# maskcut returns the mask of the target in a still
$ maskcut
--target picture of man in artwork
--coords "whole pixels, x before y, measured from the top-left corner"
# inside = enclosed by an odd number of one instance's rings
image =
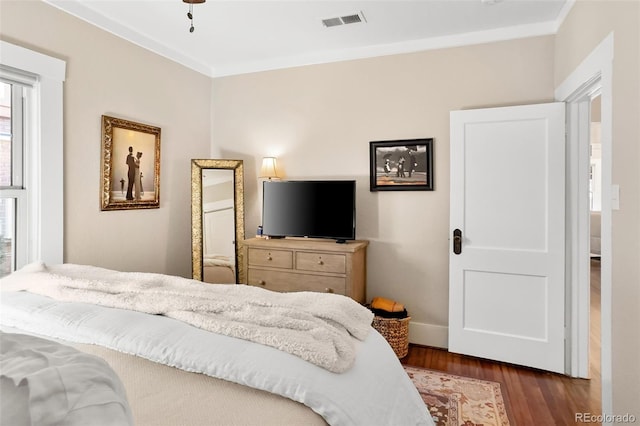
[[[407,145],[409,146],[378,147],[376,151],[377,156],[376,163],[376,179],[377,185],[423,185],[428,184],[427,179],[427,162],[426,145]]]
[[[110,196],[112,201],[134,203],[154,200],[156,188],[154,187],[155,177],[155,136],[147,133],[114,127],[113,131],[112,176],[112,189]],[[126,183],[126,195],[120,189],[123,179]],[[144,192],[142,188],[142,176],[144,176]]]

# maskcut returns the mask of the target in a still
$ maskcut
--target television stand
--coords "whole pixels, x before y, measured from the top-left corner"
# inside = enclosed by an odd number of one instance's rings
[[[366,303],[366,251],[368,240],[351,240],[338,244],[326,239],[296,238],[274,239],[252,238],[242,241],[242,267],[247,284],[281,292],[302,291],[328,292],[348,296],[361,303]]]

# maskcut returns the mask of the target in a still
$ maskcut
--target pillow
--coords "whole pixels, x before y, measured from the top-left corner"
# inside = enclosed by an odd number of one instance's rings
[[[0,390],[2,394],[0,412],[0,424],[23,425],[35,424],[44,426],[51,425],[133,425],[133,419],[124,388],[118,376],[105,361],[98,357],[83,353],[73,348],[48,340],[28,335],[0,332]]]

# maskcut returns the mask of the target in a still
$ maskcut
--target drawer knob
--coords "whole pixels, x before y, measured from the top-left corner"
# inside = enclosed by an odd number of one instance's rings
[[[324,263],[322,259],[321,259],[319,260],[318,261],[319,266],[320,265],[324,265]]]
[[[272,261],[272,256],[270,255],[268,255],[267,258],[268,261]]]
[[[325,288],[325,293],[334,293],[334,290],[331,288]]]
[[[266,282],[264,280],[260,280],[259,279],[258,284],[262,286],[266,285]]]

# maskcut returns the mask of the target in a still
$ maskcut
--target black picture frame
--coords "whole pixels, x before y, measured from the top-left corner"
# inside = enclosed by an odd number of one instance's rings
[[[393,140],[389,141],[370,141],[370,191],[434,191],[433,168],[433,138],[423,138],[421,139]]]

